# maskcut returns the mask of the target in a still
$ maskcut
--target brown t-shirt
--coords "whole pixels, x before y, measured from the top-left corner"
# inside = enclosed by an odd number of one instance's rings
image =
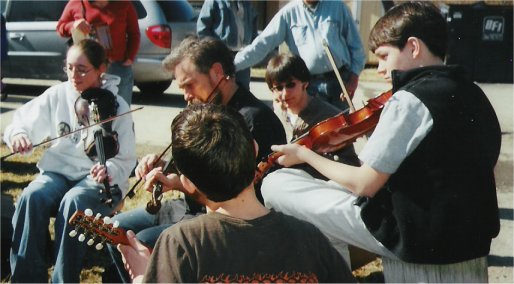
[[[202,282],[296,282],[355,282],[350,270],[340,255],[331,245],[326,237],[313,225],[284,214],[271,211],[268,215],[252,220],[243,220],[216,213],[207,214],[176,224],[162,233],[155,247],[143,282],[179,282],[183,283]]]

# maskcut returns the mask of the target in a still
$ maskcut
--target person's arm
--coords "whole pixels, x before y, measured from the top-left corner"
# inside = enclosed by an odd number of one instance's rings
[[[328,159],[319,155],[306,147],[295,144],[290,144],[286,145],[273,145],[271,150],[283,153],[284,155],[278,158],[277,162],[284,166],[290,166],[304,162],[309,164],[319,172],[328,178],[338,183],[349,190],[356,195],[372,197],[378,192],[389,178],[390,174],[380,172],[370,167],[365,164],[359,167],[351,166]]]
[[[262,61],[269,52],[280,45],[285,40],[286,34],[286,30],[288,27],[283,17],[283,13],[279,11],[273,18],[261,34],[254,39],[251,44],[247,46],[236,54],[234,61],[237,71],[249,68]]]
[[[127,50],[126,59],[124,63],[125,66],[129,66],[134,62],[138,52],[140,45],[140,32],[138,23],[138,19],[136,11],[132,3],[129,1],[129,7],[127,11],[127,31],[126,29],[127,37]]]
[[[214,1],[210,0],[206,0],[203,4],[197,20],[197,35],[200,37],[208,36],[212,36],[218,38],[214,33],[213,22],[213,18],[219,18],[219,9],[214,9],[214,5],[215,5]]]
[[[11,123],[6,128],[4,132],[4,140],[10,149],[14,152],[25,152],[30,151],[32,147],[32,143],[39,143],[48,137],[52,138],[56,137],[56,134],[52,133],[52,117],[53,113],[49,97],[52,92],[64,91],[55,87],[51,87],[42,94],[18,108],[15,112]]]
[[[56,30],[58,34],[62,37],[71,37],[71,32],[73,28],[75,20],[74,16],[76,12],[75,10],[76,8],[76,4],[81,2],[75,1],[69,1],[66,5],[57,24]]]

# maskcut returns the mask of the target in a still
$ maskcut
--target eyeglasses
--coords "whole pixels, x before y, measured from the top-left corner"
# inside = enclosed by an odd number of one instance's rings
[[[296,82],[290,82],[288,83],[287,83],[283,85],[278,85],[271,88],[273,90],[271,91],[281,92],[284,88],[289,89],[294,88],[296,86]]]
[[[85,70],[81,68],[70,66],[66,67],[63,67],[63,71],[73,73],[75,70],[80,77],[84,77],[86,76],[88,72],[89,72],[94,68],[88,69],[90,70]]]

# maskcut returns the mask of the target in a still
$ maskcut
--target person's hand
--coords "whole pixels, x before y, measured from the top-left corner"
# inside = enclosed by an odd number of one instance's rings
[[[100,163],[96,163],[90,170],[90,174],[93,180],[99,183],[102,183],[108,177],[110,182],[110,178],[107,174],[107,169],[105,165],[101,165]]]
[[[166,176],[163,172],[162,167],[158,167],[153,169],[145,176],[145,180],[144,189],[150,192],[152,192],[154,185],[159,181],[163,186],[163,192],[165,192],[174,189],[178,190],[183,191],[183,187],[178,175],[174,173],[171,173]]]
[[[145,176],[155,167],[159,166],[164,165],[164,161],[158,161],[158,155],[154,154],[149,154],[140,159],[140,160],[135,170],[135,174],[137,179],[144,179]]]
[[[33,145],[28,136],[24,133],[19,133],[12,137],[10,150],[14,153],[27,154],[31,152],[33,148]]]
[[[151,251],[140,242],[137,239],[133,231],[129,230],[126,234],[129,245],[124,245],[120,244],[116,247],[120,251],[125,268],[129,274],[131,278],[133,283],[138,283],[142,282],[145,271],[150,259]]]
[[[126,59],[122,64],[124,66],[131,66],[133,63],[134,62],[130,59]]]
[[[352,72],[349,79],[346,83],[345,81],[345,86],[347,91],[350,98],[350,99],[354,99],[353,98],[356,90],[358,86],[358,84],[359,76],[353,73]]]
[[[90,33],[91,29],[91,27],[89,23],[84,19],[77,19],[73,24],[73,28],[78,30],[87,35]]]
[[[283,166],[288,167],[305,162],[300,157],[303,151],[308,150],[306,147],[298,144],[292,143],[293,144],[278,145],[274,145],[271,147],[272,151],[279,152],[284,154],[278,158],[276,162]]]

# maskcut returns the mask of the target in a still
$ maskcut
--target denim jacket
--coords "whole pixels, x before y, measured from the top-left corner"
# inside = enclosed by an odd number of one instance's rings
[[[250,1],[211,0],[210,0],[206,0],[203,5],[198,18],[197,25],[197,32],[198,36],[211,36],[219,39],[225,43],[229,48],[234,49],[237,45],[237,36],[238,38],[236,20],[232,11],[231,2],[236,2],[243,7],[244,13],[244,37],[243,44],[244,46],[250,44],[257,35],[257,27],[256,25],[257,15],[250,2]]]

